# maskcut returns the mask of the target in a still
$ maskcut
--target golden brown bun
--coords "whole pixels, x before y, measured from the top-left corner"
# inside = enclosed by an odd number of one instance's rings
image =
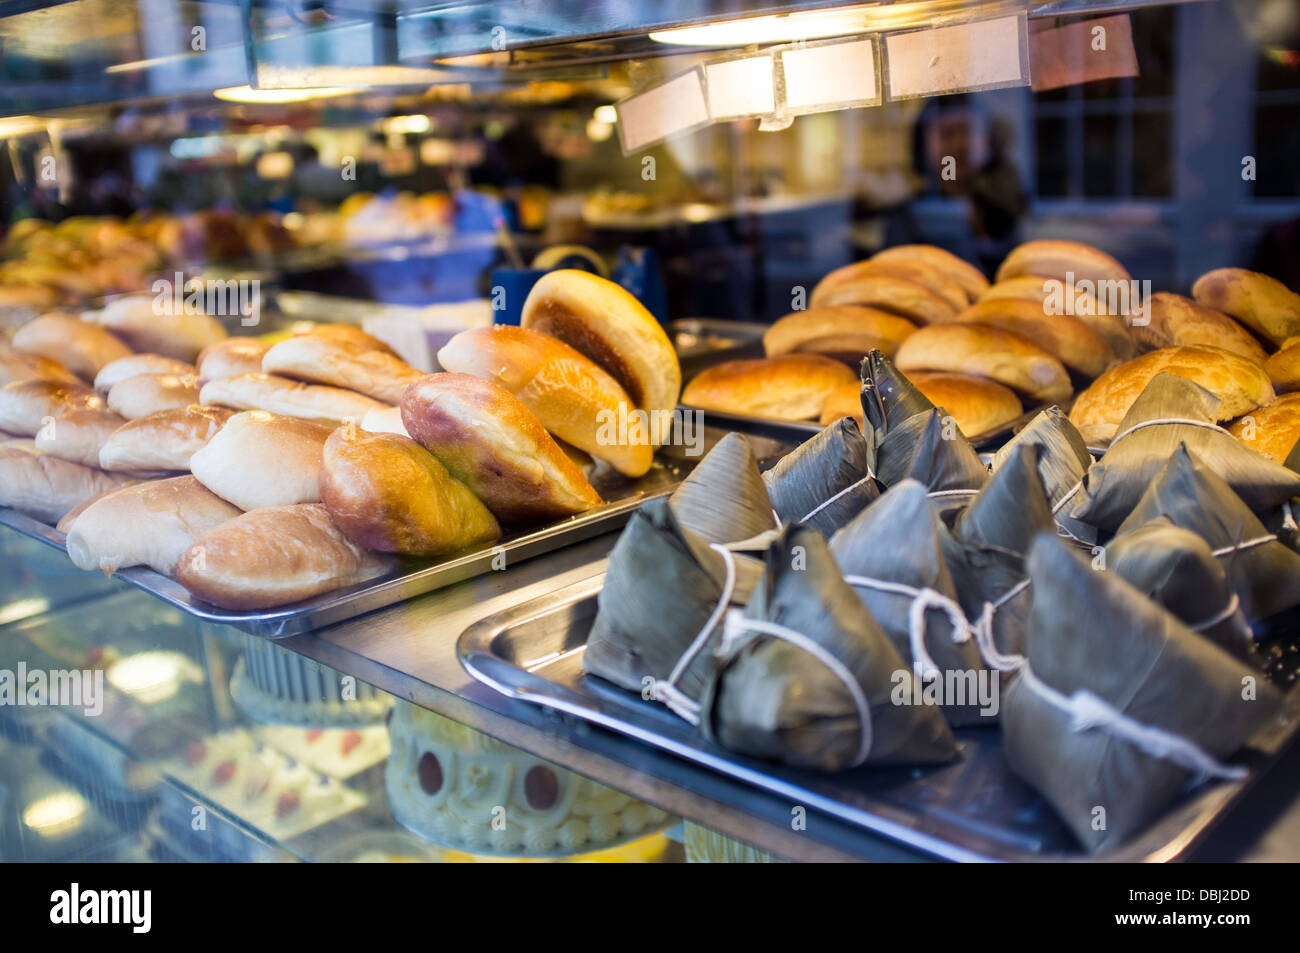
[[[996,275],[997,282],[1025,275],[1053,278],[1065,283],[1072,274],[1073,282],[1130,281],[1132,277],[1120,262],[1108,254],[1092,246],[1076,242],[1052,240],[1037,240],[1024,243],[1013,249],[1002,262]]]
[[[602,504],[600,496],[527,407],[519,399],[495,383],[465,374],[441,373],[426,376],[408,389],[401,406],[403,422],[409,434],[436,457],[456,479],[467,485],[502,523],[534,523],[566,517]]]
[[[140,374],[115,383],[108,393],[107,402],[109,408],[129,420],[137,419],[166,410],[182,408],[199,402],[200,392],[195,375],[155,374]]]
[[[406,387],[423,374],[386,350],[370,349],[337,336],[318,334],[307,334],[289,338],[274,345],[264,355],[261,370],[267,373],[349,389],[390,405],[398,404]]]
[[[69,526],[66,543],[68,554],[73,563],[83,570],[99,570],[109,574],[130,566],[143,565],[170,576],[179,557],[204,533],[239,515],[240,510],[203,487],[193,476],[185,476],[145,482],[109,494],[88,505]]]
[[[156,413],[125,423],[107,438],[99,450],[98,465],[107,471],[189,471],[191,456],[208,443],[236,412],[223,408],[205,407],[195,404]]]
[[[699,408],[737,414],[789,420],[803,420],[818,417],[829,394],[835,389],[857,381],[857,375],[843,363],[815,354],[787,354],[764,359],[729,361],[707,369],[695,377],[687,386],[682,396],[683,403]]]
[[[1077,318],[1069,315],[1047,315],[1040,304],[1021,299],[995,299],[982,300],[968,307],[953,319],[959,322],[988,325],[1018,334],[1054,357],[1068,368],[1090,378],[1096,377],[1115,361],[1115,355],[1106,340]]]
[[[215,436],[190,457],[190,467],[194,475],[210,490],[244,510],[278,504],[320,502],[319,473],[324,444],[331,429],[308,421],[260,411],[248,411],[233,415]]]
[[[347,421],[361,421],[367,412],[388,406],[380,402],[350,390],[329,386],[308,384],[273,375],[258,373],[210,381],[201,387],[199,403],[229,407],[237,410],[256,409],[324,424],[332,427]]]
[[[1300,341],[1283,348],[1266,359],[1263,366],[1276,392],[1280,393],[1300,390]]]
[[[34,436],[46,421],[74,409],[105,409],[105,400],[84,384],[68,384],[45,380],[29,380],[10,383],[0,389],[0,429],[24,436]]]
[[[864,420],[864,413],[861,401],[861,383],[840,385],[827,395],[819,420],[823,426],[845,417],[855,417],[861,425]]]
[[[880,275],[902,279],[916,283],[942,298],[955,310],[959,310],[969,303],[967,295],[962,286],[945,273],[924,262],[908,258],[881,259],[877,257],[843,266],[830,272],[815,286],[809,299],[809,308],[823,307],[835,289],[863,278]]]
[[[119,427],[126,423],[125,418],[111,411],[102,409],[78,408],[64,412],[40,428],[34,439],[36,449],[44,453],[90,467],[100,467],[99,456],[101,447]]]
[[[776,321],[763,336],[764,349],[768,357],[789,353],[814,353],[845,361],[855,368],[860,361],[870,350],[878,348],[891,359],[899,344],[917,328],[910,321],[876,309],[856,306],[828,306],[794,312]]]
[[[900,316],[915,324],[922,325],[951,320],[957,310],[948,301],[914,281],[886,274],[871,274],[847,280],[832,287],[821,296],[817,306],[854,305],[874,308]]]
[[[134,295],[117,299],[98,312],[90,312],[91,320],[113,332],[134,350],[155,353],[189,363],[193,362],[204,348],[226,338],[227,334],[221,322],[206,314],[177,311],[172,301],[168,300],[158,307],[154,296]]]
[[[57,290],[43,285],[30,285],[6,284],[0,286],[0,308],[15,308],[30,312],[44,312],[58,306],[61,296]]]
[[[1137,344],[1125,316],[1111,313],[1086,287],[1072,287],[1068,289],[1055,279],[1024,275],[1002,281],[987,288],[981,296],[980,301],[1011,298],[1036,302],[1047,313],[1070,315],[1080,320],[1105,339],[1118,359],[1125,360],[1137,354]],[[1072,300],[1066,301],[1066,290],[1072,292]]]
[[[369,579],[392,568],[392,562],[356,546],[336,527],[325,508],[319,504],[264,506],[225,522],[200,536],[178,559],[173,575],[194,597],[230,611],[265,609],[296,602]]]
[[[197,372],[200,386],[210,381],[252,373],[261,373],[263,357],[271,346],[259,339],[248,337],[231,337],[205,348],[199,355],[197,361]]]
[[[879,262],[912,261],[924,264],[941,271],[961,286],[969,301],[976,301],[988,286],[988,280],[980,270],[960,257],[934,245],[912,244],[895,246],[885,249],[873,256],[872,260]]]
[[[1193,297],[1202,305],[1227,313],[1272,344],[1281,346],[1288,337],[1300,334],[1300,296],[1275,279],[1263,274],[1239,268],[1220,268],[1202,275],[1193,286]]]
[[[1284,464],[1300,437],[1300,393],[1289,393],[1280,395],[1270,403],[1251,412],[1233,423],[1229,428],[1230,432],[1250,448],[1268,457],[1277,463]]]
[[[624,389],[638,410],[646,411],[657,426],[650,436],[654,447],[665,441],[681,388],[681,372],[676,353],[664,329],[634,296],[615,283],[586,272],[564,269],[547,273],[532,288],[523,306],[521,326],[552,335],[588,357],[612,376]]]
[[[14,382],[30,380],[49,380],[61,383],[82,383],[78,377],[57,361],[41,355],[19,351],[6,341],[0,339],[0,386]]]
[[[11,507],[43,522],[54,524],[66,513],[88,498],[128,482],[128,478],[84,466],[44,454],[30,452],[19,448],[0,448],[0,507]]]
[[[452,552],[499,537],[501,527],[481,501],[463,484],[452,477],[436,458],[412,439],[394,434],[369,434],[352,426],[336,429],[325,444],[320,483],[322,501],[339,528],[355,543],[372,550],[416,556],[434,556]]]
[[[1263,364],[1267,354],[1255,337],[1229,316],[1219,311],[1201,305],[1181,295],[1161,292],[1151,295],[1148,301],[1148,325],[1133,325],[1132,334],[1145,348],[1154,349],[1184,345],[1218,347],[1236,354],[1257,364]]]
[[[650,443],[651,421],[639,412],[618,382],[587,357],[552,336],[525,328],[499,325],[463,331],[452,338],[437,354],[438,364],[449,372],[471,374],[494,382],[516,396],[553,435],[603,460],[625,475],[639,478],[651,468],[654,450]],[[619,421],[629,422],[620,429]]]
[[[130,348],[110,332],[100,327],[60,314],[48,314],[37,318],[19,328],[14,335],[13,346],[19,350],[44,356],[61,363],[83,380],[91,381],[106,364],[132,353]]]
[[[1068,416],[1090,444],[1110,440],[1130,407],[1152,378],[1163,371],[1194,381],[1221,399],[1218,419],[1227,420],[1243,415],[1273,399],[1274,393],[1267,375],[1259,365],[1223,349],[1194,346],[1180,346],[1153,351],[1110,369],[1079,395]]]
[[[303,332],[298,336],[319,336],[349,344],[364,350],[380,351],[394,357],[399,357],[396,351],[388,344],[358,327],[344,324],[318,324]]]
[[[1053,356],[1019,335],[1012,332],[985,325],[952,322],[921,329],[902,343],[895,358],[896,366],[909,376],[916,371],[963,373],[988,378],[1010,388],[1035,403],[1063,402],[1073,391],[1066,368]]]
[[[162,355],[149,353],[140,353],[118,359],[103,367],[94,379],[94,387],[98,392],[107,393],[116,384],[129,378],[141,375],[157,375],[162,374],[186,377],[192,377],[197,373],[194,365]]]
[[[967,374],[922,372],[913,372],[907,376],[926,398],[952,415],[962,433],[972,438],[994,431],[1020,416],[1024,411],[1020,400],[1012,390],[991,380]]]

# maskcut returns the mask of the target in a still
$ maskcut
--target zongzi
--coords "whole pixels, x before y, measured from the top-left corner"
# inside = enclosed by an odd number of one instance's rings
[[[774,508],[782,522],[800,522],[821,530],[828,537],[879,496],[879,488],[872,474],[874,452],[869,431],[865,437],[856,420],[843,417],[781,459],[763,478]]]
[[[726,435],[710,450],[668,499],[680,524],[712,543],[731,543],[752,538],[776,527],[776,517],[750,443],[742,434],[732,432]]]
[[[950,761],[956,754],[956,743],[937,707],[925,703],[915,675],[841,575],[820,532],[791,523],[767,552],[765,571],[744,614],[731,612],[717,662],[718,670],[702,703],[700,725],[706,737],[734,751],[796,766],[835,772],[865,763],[924,764]],[[900,689],[912,704],[899,704]]]
[[[866,423],[875,431],[875,445],[879,445],[893,428],[912,416],[933,409],[935,405],[918,390],[879,349],[872,349],[860,364],[860,375],[862,382],[861,401]]]
[[[1073,498],[1082,488],[1082,481],[1093,460],[1081,434],[1058,407],[1052,406],[1041,411],[1018,433],[993,455],[991,468],[995,475],[1018,447],[1032,445],[1039,447],[1038,469],[1050,507],[1063,534],[1085,543],[1095,543],[1097,535],[1095,528],[1069,516]]]
[[[989,473],[976,452],[956,428],[955,422],[936,408],[911,417],[894,427],[878,449],[876,475],[882,484],[889,488],[909,478],[918,480],[925,485],[933,498],[954,498],[966,502],[987,481]]]

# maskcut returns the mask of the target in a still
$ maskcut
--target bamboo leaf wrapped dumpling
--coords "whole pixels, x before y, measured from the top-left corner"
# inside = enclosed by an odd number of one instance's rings
[[[916,479],[926,486],[933,500],[955,503],[968,501],[988,480],[989,473],[974,449],[956,427],[955,422],[936,408],[910,417],[895,427],[878,448],[876,476],[884,486],[891,487],[907,479]]]
[[[1180,444],[1184,444],[1225,481],[1253,511],[1264,511],[1300,494],[1300,475],[1251,450],[1215,423],[1220,399],[1194,382],[1163,372],[1149,382],[1125,416],[1107,452],[1089,470],[1070,517],[1112,531],[1123,522],[1151,482]]]
[[[751,445],[743,435],[733,432],[726,435],[710,450],[668,499],[681,525],[713,543],[731,543],[750,539],[777,527],[772,505]]]
[[[879,496],[879,488],[872,474],[874,451],[870,430],[865,436],[856,420],[846,417],[834,422],[782,459],[763,476],[774,510],[783,522],[798,522],[815,527],[828,537]]]
[[[1096,528],[1068,516],[1075,496],[1082,488],[1082,481],[1093,461],[1082,435],[1059,408],[1052,406],[1041,411],[1018,433],[992,456],[991,470],[994,474],[1006,464],[1018,447],[1032,445],[1040,448],[1037,466],[1048,501],[1058,526],[1068,535],[1084,543],[1096,542]]]
[[[1171,524],[1198,534],[1205,541],[1224,568],[1248,622],[1264,618],[1300,604],[1300,556],[1276,539],[1226,482],[1181,444],[1157,475],[1117,532],[1119,537],[1158,517],[1166,517]]]
[[[1011,768],[1044,795],[1084,847],[1093,853],[1118,846],[1153,822],[1185,788],[1203,779],[1241,776],[1241,769],[1221,764],[1278,713],[1278,695],[1257,673],[1187,627],[1111,572],[1097,572],[1075,550],[1054,536],[1045,534],[1035,541],[1028,560],[1035,593],[1027,662],[1005,691],[1002,705],[1003,749]]]
[[[986,689],[990,683],[979,650],[969,631],[958,601],[958,594],[941,549],[942,526],[927,497],[925,486],[909,479],[890,489],[873,505],[853,519],[831,539],[830,550],[848,582],[904,660],[918,665],[911,639],[919,636],[938,676],[957,691],[942,694],[944,717],[953,725],[992,724],[997,710],[988,697],[980,698],[981,678]],[[924,627],[913,633],[912,608],[922,591],[941,597],[928,602],[922,617]]]
[[[934,409],[935,405],[898,370],[889,358],[877,349],[872,349],[859,365],[862,384],[861,397],[865,423],[875,431],[875,445],[879,446],[892,429],[910,417]]]
[[[835,772],[862,764],[929,764],[950,761],[956,754],[956,743],[938,708],[928,704],[895,704],[900,686],[912,700],[922,698],[915,676],[851,588],[842,580],[824,538],[815,530],[791,524],[766,553],[766,570],[744,614],[730,613],[717,671],[702,706],[700,726],[706,737],[734,751],[799,767]]]

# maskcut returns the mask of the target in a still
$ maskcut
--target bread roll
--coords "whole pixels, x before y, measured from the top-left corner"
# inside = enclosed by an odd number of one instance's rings
[[[427,375],[409,388],[401,405],[403,422],[410,435],[432,453],[455,478],[466,485],[502,523],[534,523],[568,516],[601,504],[601,498],[528,408],[508,391],[492,382],[465,374],[445,373]]]
[[[622,385],[588,358],[552,336],[525,328],[500,325],[466,330],[456,335],[437,353],[438,364],[449,372],[471,374],[494,382],[516,396],[552,434],[597,458],[604,459],[625,476],[642,477],[651,467],[654,450],[650,442],[651,420],[636,409]]]
[[[394,406],[368,411],[362,419],[360,426],[362,430],[372,433],[392,433],[409,437],[402,419],[401,406]]]
[[[271,608],[296,602],[370,579],[393,568],[392,561],[368,552],[351,542],[335,525],[324,507],[319,504],[265,506],[231,519],[201,535],[178,559],[173,575],[196,598],[225,609],[239,611]]]
[[[1228,315],[1201,305],[1181,295],[1161,292],[1150,296],[1148,300],[1148,325],[1134,325],[1131,333],[1146,349],[1155,349],[1185,345],[1218,347],[1229,351],[1258,364],[1264,364],[1267,354],[1257,339]]]
[[[500,526],[482,502],[462,483],[455,479],[435,457],[412,439],[394,434],[373,434],[345,426],[333,432],[325,444],[320,483],[322,501],[339,528],[356,544],[372,550],[415,556],[437,556],[491,540],[500,535]]]
[[[99,450],[115,431],[126,422],[125,418],[111,411],[102,409],[78,408],[63,413],[51,420],[37,432],[34,442],[37,449],[41,452],[90,467],[100,467]]]
[[[226,338],[227,334],[220,321],[206,314],[178,310],[169,296],[131,295],[114,300],[100,311],[90,313],[91,320],[110,330],[136,351],[151,352],[192,364],[202,349]]]
[[[234,414],[230,409],[193,405],[166,410],[127,422],[106,438],[99,450],[98,465],[109,471],[189,471],[192,455],[207,444]]]
[[[107,393],[115,384],[132,377],[140,375],[155,375],[194,376],[197,369],[192,365],[176,359],[157,354],[141,353],[118,359],[103,367],[94,379],[94,387],[98,392]]]
[[[1202,275],[1193,286],[1193,298],[1203,306],[1221,311],[1241,321],[1244,325],[1275,346],[1280,346],[1291,336],[1300,335],[1300,296],[1279,281],[1266,275],[1240,268],[1220,268]]]
[[[208,489],[244,510],[279,504],[320,502],[319,473],[324,443],[330,432],[329,428],[308,421],[281,416],[263,411],[249,411],[233,415],[207,444],[193,453],[189,461],[192,472]]]
[[[615,283],[586,272],[564,269],[547,273],[532,288],[523,306],[521,326],[552,335],[588,357],[612,376],[624,389],[636,407],[650,415],[652,423],[651,443],[657,447],[667,439],[671,426],[671,416],[681,390],[681,372],[676,352],[662,327],[637,299]]]
[[[956,316],[955,321],[988,325],[1018,334],[1054,357],[1068,368],[1088,378],[1095,378],[1115,361],[1115,355],[1107,341],[1077,318],[1067,315],[1047,315],[1039,304],[1024,299],[987,299],[973,304]]]
[[[210,381],[253,373],[262,373],[262,359],[271,346],[258,338],[246,337],[231,337],[206,348],[199,354],[196,365],[200,386]]]
[[[13,345],[16,349],[58,361],[84,381],[92,381],[106,364],[131,354],[131,349],[111,333],[103,328],[61,314],[48,314],[37,318],[18,329],[14,334]]]
[[[1270,403],[1251,412],[1233,423],[1229,428],[1230,432],[1250,448],[1284,466],[1288,457],[1300,438],[1300,393],[1287,393],[1280,395]]]
[[[10,507],[43,522],[54,524],[66,513],[87,498],[128,482],[128,478],[118,474],[111,474],[47,455],[12,447],[0,448],[0,507]]]
[[[85,384],[68,384],[45,380],[29,380],[10,383],[0,389],[0,429],[25,436],[34,436],[48,419],[52,419],[74,409],[105,409],[105,401]]]
[[[946,250],[933,245],[910,244],[890,247],[879,252],[870,259],[879,262],[902,261],[916,261],[941,271],[961,286],[970,302],[977,300],[989,284],[983,273],[975,266]]]
[[[48,380],[60,383],[82,383],[78,377],[57,361],[41,355],[22,352],[0,339],[0,386],[14,382],[30,380]]]
[[[855,417],[861,426],[864,421],[864,412],[861,402],[861,387],[860,383],[842,385],[831,391],[826,398],[819,421],[824,426],[844,417]]]
[[[857,375],[841,362],[814,354],[787,354],[764,359],[729,361],[707,369],[695,377],[687,386],[682,396],[683,403],[694,407],[737,414],[789,420],[803,420],[818,417],[829,394],[837,388],[857,382]]]
[[[238,410],[257,409],[332,426],[348,421],[359,422],[368,412],[388,405],[352,391],[330,386],[308,384],[273,375],[258,373],[210,381],[201,388],[199,403],[229,407]]]
[[[264,356],[261,370],[266,373],[346,388],[391,405],[398,404],[406,387],[423,374],[386,350],[369,349],[335,336],[308,334],[286,339],[272,346]]]
[[[891,359],[899,344],[917,328],[904,318],[871,308],[856,306],[828,306],[794,312],[776,321],[763,336],[764,350],[769,357],[787,353],[814,353],[844,361],[854,368],[870,350],[877,348]]]
[[[1125,360],[1137,354],[1137,342],[1125,316],[1111,313],[1087,288],[1073,287],[1068,289],[1056,279],[1025,275],[1008,279],[988,287],[980,297],[980,301],[1011,298],[1035,302],[1047,313],[1072,315],[1104,338],[1118,359]],[[1065,298],[1067,290],[1073,293],[1070,301]]]
[[[914,372],[907,377],[930,401],[950,414],[963,434],[970,438],[978,437],[1004,426],[1023,414],[1024,410],[1020,400],[1012,390],[991,380],[966,374],[923,372]]]
[[[180,556],[203,534],[240,514],[240,510],[209,491],[191,475],[148,481],[113,492],[89,505],[72,523],[67,533],[67,552],[73,563],[83,570],[98,570],[111,574],[122,568],[145,565],[164,575],[171,575]]]
[[[842,266],[829,273],[815,286],[809,299],[810,309],[822,306],[836,288],[863,278],[879,275],[907,280],[921,285],[945,300],[953,309],[960,310],[970,302],[962,286],[945,273],[922,261],[905,258],[886,259],[874,258]]]
[[[1194,381],[1220,398],[1219,420],[1228,420],[1245,414],[1273,399],[1274,391],[1263,368],[1257,364],[1230,352],[1217,348],[1194,346],[1180,346],[1153,351],[1110,369],[1079,395],[1068,416],[1090,444],[1109,441],[1132,404],[1151,379],[1163,371]]]
[[[194,375],[156,374],[141,374],[118,382],[112,386],[107,397],[108,408],[130,420],[139,419],[165,410],[182,408],[199,402],[200,392]]]
[[[1263,365],[1276,392],[1280,393],[1300,390],[1300,341],[1283,348],[1266,359]]]
[[[917,325],[923,325],[951,320],[957,310],[948,301],[914,281],[886,274],[871,274],[846,280],[823,293],[817,306],[852,305],[870,307],[900,316]]]
[[[999,267],[995,278],[999,282],[1025,275],[1056,279],[1062,282],[1071,281],[1075,284],[1086,281],[1094,284],[1103,281],[1131,281],[1131,276],[1121,263],[1110,255],[1092,246],[1077,242],[1053,240],[1037,240],[1023,243],[1012,250]]]
[[[395,358],[400,357],[390,345],[356,326],[341,324],[318,324],[303,332],[298,336],[319,336],[353,345],[364,350],[381,351]]]
[[[91,505],[112,494],[128,487],[139,485],[143,480],[128,479],[122,484],[93,495],[82,501],[62,516],[55,525],[57,531],[66,535],[77,517]]]
[[[895,358],[895,365],[906,374],[918,371],[964,373],[989,378],[1012,389],[1036,404],[1064,401],[1073,391],[1066,368],[1054,357],[1019,335],[992,326],[954,322],[920,329],[902,343]]]

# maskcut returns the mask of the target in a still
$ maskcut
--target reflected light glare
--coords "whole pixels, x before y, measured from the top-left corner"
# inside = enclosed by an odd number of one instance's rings
[[[363,87],[324,87],[293,89],[255,89],[246,85],[214,90],[213,95],[218,99],[231,102],[259,104],[278,104],[298,102],[344,95],[358,91]]]
[[[598,121],[611,125],[617,123],[617,111],[613,105],[608,104],[597,107],[594,111],[593,118]]]
[[[613,126],[596,118],[592,118],[586,125],[586,134],[591,141],[598,142],[603,142],[609,139],[613,131]]]
[[[867,26],[864,6],[839,10],[756,17],[652,32],[648,35],[652,41],[666,44],[700,46],[739,46],[831,37],[861,31]]]

